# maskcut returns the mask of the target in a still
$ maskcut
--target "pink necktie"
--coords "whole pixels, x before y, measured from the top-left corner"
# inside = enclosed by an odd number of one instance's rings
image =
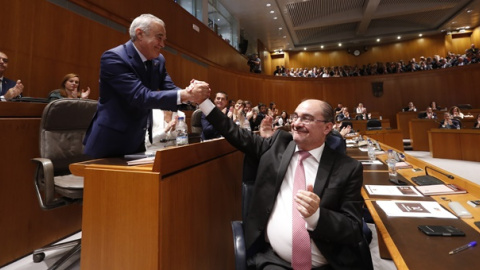
[[[306,228],[306,222],[297,209],[297,204],[294,199],[299,189],[300,190],[306,190],[306,178],[303,164],[303,160],[310,156],[309,151],[299,151],[299,157],[297,167],[295,171],[293,188],[292,213],[292,267],[296,270],[311,269],[311,254],[310,237]]]

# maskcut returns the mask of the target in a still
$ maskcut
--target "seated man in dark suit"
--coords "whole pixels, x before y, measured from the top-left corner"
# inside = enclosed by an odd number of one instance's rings
[[[217,131],[212,125],[206,118],[204,114],[202,114],[201,121],[202,128],[201,139],[204,140],[212,139],[221,137],[221,134],[217,132]],[[219,91],[221,92],[217,92],[215,97],[214,102],[217,108],[219,108],[224,114],[228,114],[227,109],[228,99],[228,95],[224,92]]]
[[[8,67],[8,56],[4,53],[0,51],[0,100],[3,101],[7,101],[12,99],[18,96],[21,96],[24,87],[20,80],[16,81],[16,82],[7,78],[4,77],[4,74]]]
[[[445,112],[444,115],[444,119],[440,124],[439,128],[448,129],[460,129],[460,123],[457,119],[453,118],[449,112]]]
[[[258,169],[255,179],[255,192],[252,197],[247,217],[244,221],[247,252],[249,263],[259,269],[272,269],[268,267],[279,269],[373,269],[369,248],[362,234],[362,212],[363,200],[361,193],[363,178],[363,168],[359,162],[326,146],[327,135],[331,132],[335,115],[332,107],[326,102],[319,100],[305,100],[296,109],[292,119],[292,133],[278,129],[270,138],[264,138],[239,127],[211,102],[207,100],[200,104],[200,108],[210,122],[230,143],[243,152],[250,158],[257,161]]]
[[[434,112],[433,111],[432,107],[428,106],[430,107],[427,107],[426,111],[422,113],[419,114],[419,118],[422,119],[436,119],[437,117],[436,113]]]

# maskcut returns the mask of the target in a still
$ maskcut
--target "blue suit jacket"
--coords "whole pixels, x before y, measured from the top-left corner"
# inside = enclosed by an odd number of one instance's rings
[[[13,81],[4,77],[2,81],[2,90],[0,95],[5,95],[8,90],[16,86],[16,81]]]
[[[99,100],[96,112],[84,140],[85,154],[95,158],[121,156],[137,152],[142,149],[144,145],[147,122],[153,108],[177,111],[177,87],[172,81],[165,68],[165,61],[163,54],[152,60],[152,70],[151,77],[149,81],[145,66],[130,40],[124,44],[105,52],[101,57],[100,76],[100,87]]]

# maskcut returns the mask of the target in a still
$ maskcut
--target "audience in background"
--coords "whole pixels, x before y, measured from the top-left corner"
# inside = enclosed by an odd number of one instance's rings
[[[404,110],[401,111],[408,112],[406,111],[411,111],[416,112],[417,110],[412,101],[411,100],[408,104],[408,106],[402,109]]]
[[[437,117],[436,113],[434,112],[433,111],[432,107],[429,106],[424,113],[419,114],[419,118],[430,119],[436,119]]]
[[[220,133],[217,132],[213,127],[211,123],[207,120],[205,115],[203,114],[202,113],[201,122],[202,126],[202,130],[201,139],[204,140],[212,139],[221,137]],[[227,114],[228,95],[224,92],[219,91],[216,94],[214,101],[215,106],[221,110],[223,114]]]
[[[449,111],[452,116],[452,117],[462,119],[464,118],[464,115],[457,106],[452,106]]]
[[[440,124],[439,128],[452,129],[460,129],[460,123],[456,118],[455,120],[449,112],[445,112],[444,115],[444,119]]]
[[[440,111],[447,110],[446,108],[443,108],[437,105],[435,101],[432,101],[430,105],[430,107],[431,107],[433,111],[438,110]]]
[[[0,101],[7,101],[12,99],[18,96],[20,96],[23,91],[24,87],[21,80],[17,80],[16,82],[5,77],[4,76],[5,71],[7,70],[9,61],[8,56],[4,52],[0,51]]]
[[[55,90],[51,91],[48,96],[49,101],[64,98],[77,98],[88,99],[90,93],[90,89],[89,87],[85,90],[78,91],[80,84],[80,80],[78,75],[74,73],[70,73],[65,75],[60,85],[60,88]]]
[[[480,129],[480,112],[477,116],[477,119],[474,124],[473,128],[478,129]]]
[[[175,126],[178,120],[178,117],[185,117],[185,113],[181,111],[174,112],[170,111],[166,111],[158,109],[152,109],[152,132],[151,136],[147,131],[145,138],[145,146],[146,150],[155,149],[171,146],[175,145],[176,134],[175,130]]]
[[[350,77],[359,76],[367,76],[389,74],[412,72],[418,72],[426,70],[441,69],[459,66],[463,66],[478,63],[480,62],[480,52],[473,43],[470,48],[466,50],[464,54],[456,54],[449,51],[445,57],[443,57],[436,55],[429,57],[420,56],[418,63],[414,57],[407,62],[400,60],[396,62],[384,62],[370,63],[361,66],[357,65],[353,66],[346,65],[326,67],[300,68],[277,68],[274,73],[275,76],[282,76],[306,78]]]

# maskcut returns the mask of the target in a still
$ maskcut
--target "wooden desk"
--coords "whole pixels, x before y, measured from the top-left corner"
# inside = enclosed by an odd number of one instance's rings
[[[383,143],[391,146],[402,151],[404,150],[403,141],[403,136],[401,131],[397,129],[383,129],[381,130],[375,130],[365,131],[365,135],[373,139]]]
[[[410,132],[409,121],[412,119],[418,119],[418,116],[419,112],[399,112],[396,114],[397,128],[402,131],[403,138],[406,139],[412,138],[410,136]]]
[[[375,222],[378,234],[380,254],[382,258],[391,258],[398,269],[468,269],[474,265],[478,265],[478,258],[480,254],[480,249],[474,248],[455,255],[448,255],[448,251],[472,241],[480,241],[480,230],[472,223],[476,220],[480,220],[480,208],[473,208],[467,205],[466,201],[480,197],[480,186],[467,180],[455,175],[455,180],[449,179],[433,171],[428,172],[447,183],[454,183],[468,190],[468,194],[448,195],[425,197],[398,197],[374,196],[370,197],[366,191],[362,190],[365,202]],[[375,201],[389,199],[436,201],[448,209],[447,202],[439,197],[445,197],[451,200],[458,201],[472,213],[474,219],[447,219],[388,217],[377,205]],[[452,225],[459,228],[465,232],[468,237],[429,237],[420,232],[417,227],[419,225]],[[385,164],[379,165],[364,165],[364,184],[380,184],[389,185],[387,168]],[[406,154],[407,161],[415,167],[422,167],[428,165],[442,172],[446,171]],[[410,169],[401,169],[397,171],[404,181],[414,176],[424,175],[424,171],[420,172],[414,172]],[[358,159],[364,159],[366,154],[354,148],[349,148],[346,152],[351,156]],[[390,149],[390,146],[380,143],[382,149]],[[384,162],[386,154],[376,156]]]
[[[357,131],[362,134],[367,130],[367,124],[368,120],[344,120],[352,122],[353,127],[353,130]],[[382,128],[385,129],[390,128],[390,120],[388,119],[383,119],[381,120],[382,126]]]
[[[480,135],[480,129],[462,129],[458,130],[446,129],[432,129],[428,132],[429,144],[429,148],[433,158],[439,158],[454,159],[461,160],[480,161],[480,153],[479,149]]]
[[[126,166],[123,159],[105,159],[70,165],[72,172],[85,176],[85,186],[83,211],[81,269],[140,269],[144,270],[157,269],[234,269],[233,241],[230,221],[241,219],[241,179],[243,163],[243,154],[235,149],[223,139],[194,144],[182,147],[165,149],[157,152],[154,165]]]
[[[0,149],[0,155],[3,159],[0,165],[0,266],[8,263],[30,253],[35,249],[59,240],[81,229],[81,205],[73,205],[48,211],[41,210],[35,191],[33,181],[35,166],[31,161],[32,158],[39,157],[39,130],[42,112],[46,104],[34,103],[0,102],[0,141],[2,145]]]
[[[409,126],[411,143],[413,150],[418,151],[429,151],[428,135],[428,131],[433,128],[438,128],[440,124],[439,120],[433,119],[411,119],[409,122]]]

